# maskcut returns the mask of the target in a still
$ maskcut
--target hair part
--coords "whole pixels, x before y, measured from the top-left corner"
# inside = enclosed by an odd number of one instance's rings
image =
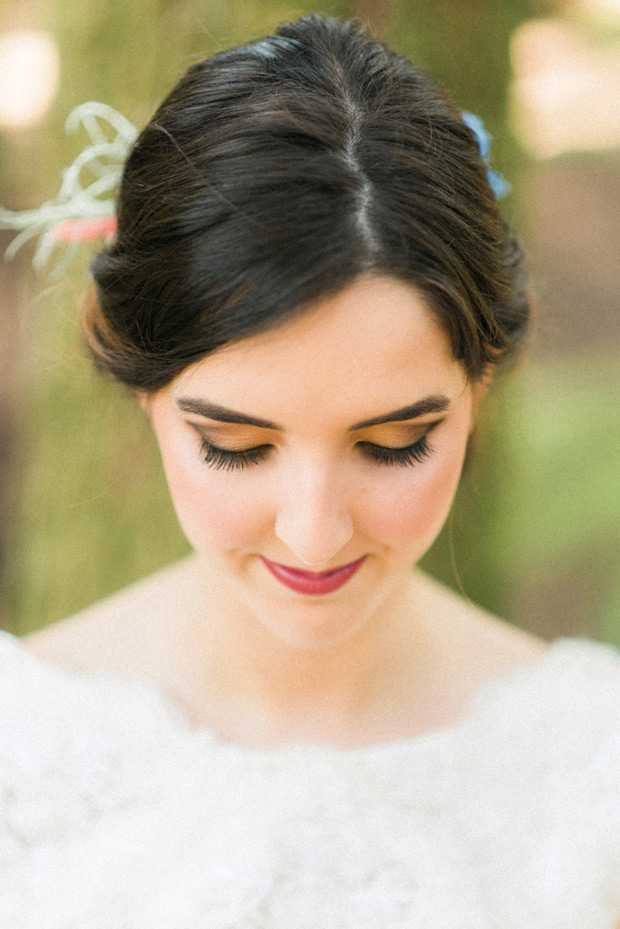
[[[272,328],[322,298],[338,292],[362,274],[375,273],[402,280],[421,290],[450,340],[454,356],[474,380],[491,365],[515,355],[526,334],[530,308],[523,252],[498,210],[476,142],[453,102],[425,72],[364,33],[360,24],[313,15],[280,26],[273,35],[218,54],[188,69],[137,139],[126,163],[119,194],[117,240],[93,259],[96,294],[84,314],[84,330],[97,365],[131,387],[154,392],[172,381],[184,368],[227,343]]]

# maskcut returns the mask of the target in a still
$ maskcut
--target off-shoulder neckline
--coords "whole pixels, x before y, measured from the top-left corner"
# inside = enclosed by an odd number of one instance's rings
[[[509,690],[514,684],[534,679],[547,672],[550,666],[588,648],[598,652],[615,653],[614,647],[582,636],[561,636],[550,642],[544,650],[533,658],[515,664],[509,668],[485,680],[466,704],[459,718],[449,725],[429,730],[414,736],[346,748],[327,743],[302,742],[288,743],[276,748],[260,749],[227,740],[205,725],[193,726],[185,710],[164,688],[148,676],[129,672],[116,672],[106,669],[96,670],[74,669],[38,655],[27,646],[21,637],[5,630],[0,630],[0,641],[7,643],[35,666],[46,669],[66,680],[86,680],[114,683],[147,695],[158,703],[163,713],[170,717],[182,735],[194,740],[207,741],[229,751],[263,755],[296,752],[325,752],[336,755],[355,756],[378,755],[395,752],[412,751],[449,741],[459,733],[480,707],[498,694]]]

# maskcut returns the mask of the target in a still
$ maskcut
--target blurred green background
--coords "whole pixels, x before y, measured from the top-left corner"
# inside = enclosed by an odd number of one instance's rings
[[[0,36],[13,30],[44,32],[56,45],[60,64],[58,88],[47,111],[30,125],[0,128],[0,203],[15,210],[32,207],[56,195],[61,168],[71,162],[86,140],[64,136],[64,120],[73,106],[93,98],[113,105],[139,127],[188,65],[220,49],[271,31],[280,22],[310,11],[365,18],[373,32],[424,65],[447,85],[461,107],[480,113],[494,137],[493,162],[513,183],[504,211],[520,230],[533,259],[539,297],[539,327],[526,364],[498,383],[487,404],[476,457],[466,473],[450,522],[426,561],[427,567],[482,605],[545,636],[585,633],[620,645],[620,312],[620,219],[620,137],[599,141],[593,129],[571,136],[597,108],[586,100],[580,113],[569,108],[553,129],[545,96],[536,97],[536,73],[542,88],[548,68],[561,89],[562,47],[581,48],[581,65],[564,61],[571,74],[594,67],[604,55],[619,57],[620,15],[613,16],[613,3],[515,0],[389,0],[293,5],[275,0],[107,0],[19,0],[0,4]],[[31,272],[32,245],[0,270],[0,625],[20,634],[55,621],[187,551],[171,510],[150,431],[135,400],[121,388],[94,376],[80,341],[77,319],[95,245],[86,248],[59,283]],[[8,244],[11,235],[2,232],[0,246]]]

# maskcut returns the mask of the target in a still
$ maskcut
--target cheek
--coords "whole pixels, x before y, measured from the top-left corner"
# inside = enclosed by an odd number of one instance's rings
[[[162,460],[173,504],[183,532],[194,549],[198,552],[212,548],[225,549],[229,548],[242,549],[263,530],[268,518],[266,512],[256,503],[261,498],[255,481],[248,480],[248,472],[220,472],[210,468],[198,458],[169,454],[162,447]]]
[[[373,504],[375,534],[384,544],[407,551],[408,555],[416,561],[424,555],[439,533],[448,515],[459,481],[463,460],[463,453],[432,458],[409,473],[397,474],[375,499]]]

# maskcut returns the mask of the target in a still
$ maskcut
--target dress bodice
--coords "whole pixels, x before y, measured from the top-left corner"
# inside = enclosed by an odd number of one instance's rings
[[[36,658],[19,640],[5,633],[0,635],[0,925],[18,929],[413,929],[614,929],[620,918],[620,656],[611,648],[583,640],[558,639],[542,657],[485,684],[457,725],[409,740],[351,750],[301,744],[263,752],[223,742],[206,729],[192,729],[181,711],[152,684],[127,676],[67,671]]]

